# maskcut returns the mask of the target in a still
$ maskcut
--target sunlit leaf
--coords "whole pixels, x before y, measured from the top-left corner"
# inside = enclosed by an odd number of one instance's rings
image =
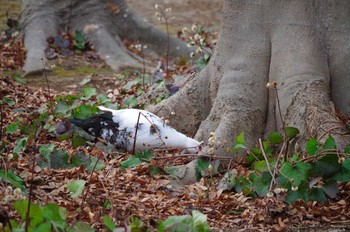
[[[97,94],[96,88],[90,87],[84,87],[82,90],[84,97],[83,96],[82,100],[87,100],[91,98],[93,96]]]
[[[103,217],[104,225],[111,231],[115,231],[116,229],[116,227],[110,218],[111,217],[108,217],[107,215]]]
[[[218,190],[222,189],[225,190],[229,190],[233,188],[236,184],[236,179],[237,171],[233,169],[225,173],[224,177],[219,181],[217,188]]]
[[[75,198],[81,195],[84,189],[84,188],[86,181],[84,180],[74,180],[66,184],[67,189],[71,191],[71,198]]]
[[[135,167],[143,163],[140,159],[135,156],[131,155],[131,157],[130,155],[126,161],[122,161],[121,164],[120,169],[123,170],[127,168],[134,167]]]
[[[22,190],[26,189],[25,188],[25,183],[23,179],[19,176],[14,173],[11,169],[7,169],[9,170],[0,170],[0,180],[6,182],[10,184],[16,188],[20,188]]]

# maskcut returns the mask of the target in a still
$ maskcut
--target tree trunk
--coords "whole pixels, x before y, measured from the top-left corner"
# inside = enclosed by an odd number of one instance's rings
[[[177,94],[158,105],[153,111],[164,105],[169,106],[177,113],[171,121],[174,127],[189,133],[197,131],[195,138],[207,142],[210,132],[214,132],[218,141],[228,140],[227,146],[217,146],[217,155],[230,154],[227,150],[233,143],[235,136],[244,130],[248,145],[252,145],[260,138],[272,131],[281,130],[282,124],[277,106],[274,91],[266,88],[268,82],[276,81],[284,125],[298,127],[301,132],[301,144],[311,136],[326,138],[331,133],[341,145],[349,141],[349,136],[341,136],[345,131],[345,127],[336,115],[333,104],[344,114],[350,114],[350,42],[350,0],[327,1],[311,0],[294,0],[290,1],[276,0],[256,1],[234,0],[225,0],[222,26],[216,50],[208,66]]]
[[[168,45],[167,41],[168,35],[162,31],[155,28],[129,9],[124,0],[106,0],[98,1],[88,0],[84,1],[80,0],[61,1],[49,0],[38,1],[34,0],[23,0],[23,7],[22,22],[24,43],[27,53],[24,69],[25,73],[28,74],[39,72],[43,69],[42,64],[42,59],[46,60],[44,50],[48,47],[47,40],[50,36],[60,35],[64,31],[73,32],[77,29],[86,35],[88,41],[94,46],[101,58],[105,60],[108,65],[114,69],[118,69],[122,66],[135,66],[140,64],[138,59],[124,47],[122,41],[126,39],[132,41],[137,41],[143,45],[148,45],[144,52],[149,55],[166,56]],[[172,57],[188,56],[193,49],[188,48],[187,44],[175,38],[170,37],[169,44],[170,49],[169,54]]]

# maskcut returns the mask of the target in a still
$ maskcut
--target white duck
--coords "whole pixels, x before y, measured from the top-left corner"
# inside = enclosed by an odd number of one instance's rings
[[[196,153],[201,150],[201,143],[177,131],[173,128],[166,124],[157,116],[145,110],[131,109],[114,110],[101,106],[98,107],[103,113],[84,120],[76,119],[71,119],[70,122],[83,129],[88,133],[94,136],[103,138],[107,143],[113,145],[118,149],[123,149],[129,151],[133,151],[134,145],[136,151],[146,150],[154,148],[170,148],[185,149],[186,152],[191,153]]]

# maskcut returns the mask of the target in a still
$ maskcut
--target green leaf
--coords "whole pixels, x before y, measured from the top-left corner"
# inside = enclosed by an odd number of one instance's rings
[[[239,144],[245,145],[245,141],[244,132],[242,131],[236,138],[236,143]]]
[[[63,230],[65,229],[67,216],[67,211],[65,208],[61,207],[60,208],[57,204],[49,203],[42,208],[43,212],[43,216],[50,222],[54,222],[55,225],[59,228]]]
[[[97,88],[88,87],[84,87],[82,90],[84,97],[83,96],[82,100],[87,100],[91,98],[93,96],[97,94],[96,89]]]
[[[91,171],[95,170],[96,171],[103,170],[105,166],[103,160],[99,160],[97,157],[91,156],[90,155],[90,160],[91,160],[90,164],[87,166],[87,170],[91,172]],[[96,163],[97,161],[97,165]]]
[[[129,106],[134,107],[138,106],[138,102],[137,98],[133,95],[131,96],[130,96],[124,99],[123,102],[125,105]]]
[[[30,227],[35,227],[42,223],[44,219],[42,209],[39,205],[31,202],[30,211],[29,210],[30,223]],[[28,208],[28,200],[19,200],[14,203],[14,207],[17,211],[23,221],[25,221]]]
[[[116,227],[110,218],[106,215],[106,216],[103,217],[104,224],[109,230],[113,232],[114,231],[116,230]]]
[[[6,132],[10,134],[12,134],[18,130],[20,121],[21,121],[23,120],[19,120],[15,123],[11,124],[6,127]]]
[[[263,175],[258,175],[254,172],[249,175],[249,178],[252,183],[252,186],[257,194],[261,197],[266,196],[269,190],[269,188],[271,181],[272,178],[269,172],[265,172],[261,174]]]
[[[288,140],[291,140],[297,136],[300,132],[297,128],[293,127],[286,127],[285,129],[286,135],[287,133]]]
[[[342,163],[342,167],[340,173],[337,173],[334,177],[335,180],[341,182],[346,182],[350,181],[350,159],[346,158],[348,159],[345,159]]]
[[[219,181],[217,188],[219,190],[221,189],[226,190],[230,190],[236,185],[236,181],[237,171],[233,169],[225,173],[224,177]]]
[[[197,210],[193,210],[192,213],[193,223],[193,227],[192,231],[209,232],[210,230],[207,221],[207,216],[199,211]]]
[[[306,202],[309,200],[308,195],[309,188],[308,187],[307,181],[302,181],[298,187],[299,188],[295,191],[291,190],[290,185],[289,188],[289,192],[288,190],[287,195],[284,200],[284,201],[290,204],[292,204],[298,200],[302,200]]]
[[[130,155],[126,161],[122,161],[121,164],[120,169],[123,170],[127,168],[134,167],[135,167],[142,164],[143,163],[140,159],[135,156],[131,155],[131,157]]]
[[[2,101],[10,106],[12,106],[16,104],[15,100],[14,100],[10,98],[4,97],[3,96]]]
[[[336,144],[334,139],[330,134],[323,145],[323,148],[324,150],[329,149],[336,149]]]
[[[39,148],[39,152],[41,156],[43,156],[46,160],[50,160],[50,156],[54,149],[54,144],[49,144],[51,145],[43,145]]]
[[[319,146],[317,139],[313,138],[312,138],[308,140],[306,146],[306,150],[310,156],[314,156],[317,153]]]
[[[327,182],[326,182],[323,187],[324,188],[322,188],[326,195],[331,198],[335,198],[339,190],[339,187],[336,181],[332,180],[331,180]]]
[[[91,82],[91,77],[89,77],[84,79],[78,84],[81,85],[85,85],[90,82]]]
[[[147,231],[147,227],[144,225],[142,221],[135,217],[131,217],[131,222],[129,226],[130,227],[130,231],[133,232],[142,232]]]
[[[349,145],[348,143],[344,149],[344,153],[349,154],[350,154],[350,143]]]
[[[97,96],[97,99],[100,104],[103,104],[108,103],[112,101],[111,99],[105,96],[100,94],[100,95]]]
[[[73,110],[73,115],[71,115],[75,118],[81,119],[85,119],[91,116],[93,113],[94,112],[91,106],[89,105],[83,104],[79,106]]]
[[[336,155],[330,154],[321,158],[315,162],[311,164],[312,166],[312,174],[315,175],[321,176],[324,178],[332,177],[332,176],[341,171],[341,164],[338,163],[338,156]]]
[[[88,224],[84,222],[80,221],[79,221],[75,223],[74,224],[72,227],[67,228],[66,232],[83,232],[81,231],[88,232],[95,232],[95,230]]]
[[[283,138],[280,133],[276,132],[272,132],[272,133],[268,135],[268,140],[273,144],[280,144],[284,142]]]
[[[85,146],[86,142],[84,138],[78,135],[75,135],[72,139],[72,147],[74,148],[78,148],[80,146]]]
[[[86,181],[82,180],[74,180],[66,184],[67,189],[71,191],[72,192],[71,197],[71,198],[75,198],[81,195],[84,189],[84,188]]]
[[[254,165],[254,170],[256,170],[258,172],[262,173],[268,171],[268,167],[266,162],[265,159],[262,160],[254,162],[253,167]],[[276,164],[276,158],[268,158],[268,162],[270,166],[270,169],[273,170],[274,168],[275,162]]]
[[[0,180],[1,180],[10,184],[16,188],[20,188],[22,190],[26,189],[25,188],[25,183],[23,179],[19,176],[14,173],[11,169],[6,170],[8,171],[0,170]]]
[[[252,183],[244,177],[239,175],[236,181],[235,190],[237,192],[243,192],[246,196],[251,194],[252,192]]]
[[[26,85],[27,83],[27,81],[26,80],[21,78],[21,74],[16,73],[12,75],[12,78],[18,83],[22,85]]]
[[[70,106],[65,102],[64,101],[60,101],[55,107],[55,112],[58,113],[63,113],[61,114],[66,115],[69,110],[70,110]]]
[[[205,173],[209,170],[208,168],[210,164],[210,161],[207,159],[203,158],[199,158],[199,160],[198,158],[195,166],[195,170],[196,180],[200,180],[201,177],[204,176],[204,172]]]
[[[290,162],[285,162],[281,167],[280,171],[281,175],[286,176],[291,182],[293,187],[294,186],[299,186],[302,181],[306,181],[309,177],[309,174],[312,168],[312,166],[311,165],[307,163],[301,162],[296,163],[294,167]]]
[[[15,146],[13,150],[14,153],[16,154],[20,154],[25,150],[28,138],[29,137],[25,137],[23,138],[18,138],[16,141]]]
[[[152,153],[148,150],[143,150],[145,151],[137,152],[136,152],[135,156],[141,160],[144,161],[149,162],[150,160],[150,159],[154,158],[154,154]]]
[[[324,204],[327,203],[327,199],[325,194],[323,190],[320,188],[313,188],[309,190],[308,195],[308,200],[311,201],[317,201]]]

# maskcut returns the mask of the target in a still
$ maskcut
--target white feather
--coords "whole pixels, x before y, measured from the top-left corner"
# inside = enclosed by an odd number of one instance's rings
[[[112,113],[112,120],[119,125],[118,130],[126,130],[128,134],[127,150],[132,152],[135,142],[135,150],[142,150],[156,148],[174,148],[185,149],[191,153],[197,153],[201,148],[201,144],[197,141],[177,131],[173,128],[166,124],[157,116],[145,110],[131,109],[114,110],[101,106],[97,107],[102,111]],[[136,126],[138,127],[136,132]],[[136,135],[136,141],[135,138],[135,133]]]

